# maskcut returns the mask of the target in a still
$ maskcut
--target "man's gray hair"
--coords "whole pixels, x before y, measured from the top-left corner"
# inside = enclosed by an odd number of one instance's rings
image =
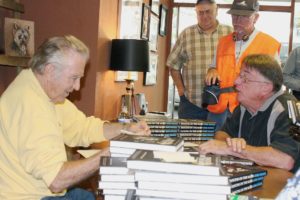
[[[89,49],[84,43],[74,36],[70,35],[66,35],[68,36],[57,37],[53,37],[48,39],[42,43],[42,44],[37,50],[29,62],[29,67],[35,72],[42,74],[45,66],[50,63],[54,65],[58,68],[63,66],[65,59],[65,55],[72,51],[81,54],[86,60],[86,62],[89,58]]]
[[[253,54],[245,57],[242,63],[248,68],[254,70],[258,71],[259,73],[271,82],[272,82],[273,86],[273,91],[275,92],[279,91],[282,86],[283,82],[283,77],[282,70],[279,63],[278,62],[275,58],[269,55],[263,54]]]

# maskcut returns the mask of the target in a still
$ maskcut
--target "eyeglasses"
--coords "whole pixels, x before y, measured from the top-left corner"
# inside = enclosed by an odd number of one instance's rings
[[[242,83],[247,84],[252,82],[256,83],[260,83],[271,84],[271,82],[265,81],[258,81],[249,79],[245,74],[240,73],[240,75],[238,76],[242,81]]]

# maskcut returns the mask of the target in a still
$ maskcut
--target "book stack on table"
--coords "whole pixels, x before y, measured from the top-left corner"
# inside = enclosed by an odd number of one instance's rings
[[[100,175],[99,187],[105,196],[105,200],[129,199],[135,200],[139,199],[141,200],[162,199],[164,198],[172,200],[178,199],[187,200],[205,199],[206,200],[226,200],[230,194],[234,194],[239,193],[261,186],[267,171],[255,166],[239,164],[221,164],[224,157],[212,155],[193,156],[185,152],[165,152],[146,150],[136,150],[129,158],[119,157],[102,157],[100,164]]]
[[[167,138],[157,137],[141,136],[124,134],[120,134],[110,140],[110,147],[111,157],[102,157],[100,163],[100,174],[99,189],[102,189],[106,199],[111,199],[122,198],[126,195],[127,189],[135,189],[134,170],[128,170],[126,162],[126,158],[130,156],[138,149],[152,150],[156,150],[168,152],[172,152],[183,151],[183,145],[184,141],[180,138]]]
[[[110,140],[110,152],[112,157],[128,157],[134,153],[136,149],[152,150],[165,151],[172,152],[183,151],[183,146],[184,142],[182,138],[171,138],[155,137],[131,135],[123,134],[121,134],[117,136]]]
[[[106,200],[113,199],[121,199],[121,198],[125,199],[125,196],[127,192],[127,190],[133,189],[135,190],[136,188],[134,175],[134,171],[127,168],[127,159],[123,157],[101,157],[100,164],[100,172],[99,170],[100,176],[99,187],[102,191],[103,196],[104,195]]]
[[[217,200],[226,200],[229,194],[238,193],[249,190],[262,185],[263,179],[267,172],[259,168],[252,166],[247,166],[238,164],[230,165],[222,165],[220,156],[211,155],[194,157],[193,156],[187,157],[185,152],[178,152],[174,153],[170,152],[159,152],[143,150],[137,150],[134,154],[127,159],[127,168],[135,171],[135,181],[137,182],[137,186],[135,194],[139,199],[160,199],[164,198],[173,199],[183,199],[190,200],[194,199]]]
[[[207,141],[213,139],[215,132],[216,123],[214,122],[201,120],[189,119],[147,119],[146,121],[149,127],[150,127],[151,133],[154,136],[165,137],[180,137],[184,139],[184,141]]]

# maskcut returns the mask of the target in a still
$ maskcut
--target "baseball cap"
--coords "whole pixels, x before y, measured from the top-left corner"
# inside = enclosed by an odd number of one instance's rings
[[[247,16],[251,15],[256,12],[259,11],[259,4],[257,0],[234,0],[231,7],[229,11],[226,12],[229,14],[236,15],[240,15]]]
[[[196,5],[200,4],[201,3],[210,3],[213,4],[211,3],[216,3],[215,0],[197,0]]]

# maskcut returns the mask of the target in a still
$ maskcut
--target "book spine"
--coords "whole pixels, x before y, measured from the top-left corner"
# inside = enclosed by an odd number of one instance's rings
[[[261,180],[260,182],[256,182],[252,184],[244,186],[242,186],[242,187],[232,191],[232,193],[236,194],[239,193],[250,190],[254,188],[256,188],[262,186],[263,182]]]
[[[263,177],[267,175],[267,172],[265,171],[262,172],[254,173],[253,174],[245,175],[237,177],[234,177],[229,179],[229,183],[232,183],[237,182],[243,180],[254,178],[259,177]]]
[[[239,182],[232,184],[231,187],[232,189],[245,185],[256,182],[261,181],[265,180],[264,179],[264,177],[256,177],[258,178],[249,179]]]
[[[252,161],[240,160],[221,160],[221,163],[224,164],[238,164],[252,166],[254,163]]]
[[[212,137],[181,137],[185,140],[183,141],[206,141],[211,140],[214,138]]]

